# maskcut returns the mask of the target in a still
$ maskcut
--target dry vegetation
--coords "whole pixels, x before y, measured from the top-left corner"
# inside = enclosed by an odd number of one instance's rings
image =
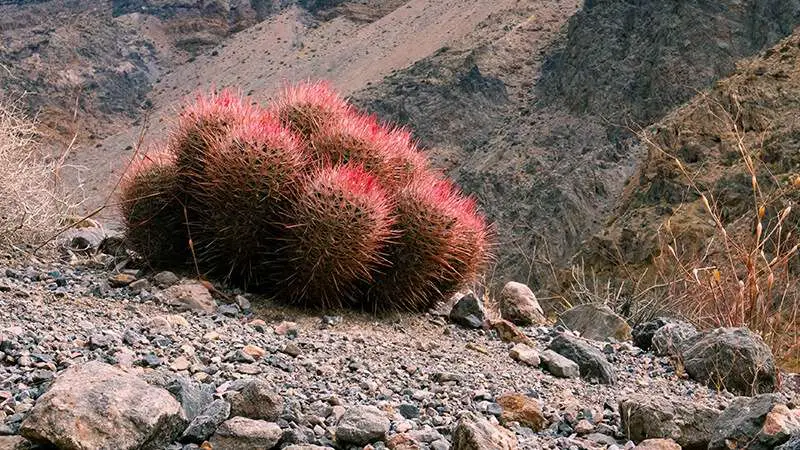
[[[69,203],[58,187],[57,164],[38,152],[37,134],[34,123],[22,115],[13,104],[0,104],[0,246],[7,247],[23,244],[35,244],[47,239],[58,228],[69,209]]]

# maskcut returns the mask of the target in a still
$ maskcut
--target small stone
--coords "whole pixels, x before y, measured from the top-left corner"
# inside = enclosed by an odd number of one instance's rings
[[[249,311],[251,308],[251,304],[249,300],[245,297],[241,295],[237,295],[235,298],[235,301],[239,308],[243,311]]]
[[[614,313],[611,309],[604,305],[588,304],[584,304],[573,307],[561,314],[559,318],[559,323],[571,330],[579,332],[582,337],[589,340],[604,341],[612,339],[620,342],[632,339],[631,328],[625,320],[625,319]]]
[[[683,448],[671,439],[648,439],[641,442],[634,448],[637,450],[680,450]]]
[[[405,419],[413,419],[419,417],[420,413],[419,409],[416,405],[410,404],[402,404],[398,407],[398,411]]]
[[[125,273],[121,273],[110,276],[108,280],[110,286],[116,288],[123,287],[127,286],[136,281],[136,277],[133,275]]]
[[[537,432],[543,430],[546,425],[546,420],[543,415],[541,407],[537,401],[522,394],[513,393],[500,396],[496,401],[503,409],[501,416],[501,422],[505,423],[510,422],[517,422]]]
[[[277,424],[268,422],[261,420],[255,420],[242,417],[234,417],[221,424],[209,441],[213,449],[234,450],[271,449],[277,445],[280,440],[283,433],[281,429]]]
[[[540,358],[538,352],[534,349],[524,344],[516,344],[509,352],[510,357],[515,360],[525,364],[529,366],[535,367],[540,364]]]
[[[475,294],[470,292],[457,301],[450,313],[450,320],[455,323],[467,328],[472,328],[474,329],[481,328],[486,317],[485,310],[481,301]]]
[[[377,408],[373,406],[359,406],[347,409],[345,413],[339,422],[336,430],[335,437],[337,444],[344,446],[364,446],[371,443],[384,440],[390,428],[390,422],[382,412]]]
[[[266,331],[267,327],[267,325],[265,321],[261,319],[255,319],[247,323],[249,326],[254,328],[257,331],[262,332]]]
[[[214,341],[220,339],[221,335],[216,331],[211,331],[209,332],[208,332],[203,335],[203,339],[207,341]]]
[[[135,281],[134,281],[128,285],[129,290],[133,293],[138,293],[144,290],[148,290],[150,287],[149,281],[146,279],[140,279]]]
[[[604,384],[616,384],[616,374],[613,367],[601,352],[586,341],[569,335],[564,333],[559,333],[551,342],[549,349],[577,363],[580,369],[580,373],[583,378],[595,378],[600,382]]]
[[[217,309],[217,313],[227,316],[231,317],[235,317],[239,315],[240,311],[238,306],[234,304],[222,304]]]
[[[530,325],[539,325],[547,322],[542,309],[530,288],[524,284],[511,281],[506,284],[500,294],[499,307],[502,318],[511,322],[517,325],[525,326]]]
[[[162,271],[155,275],[153,278],[154,283],[158,286],[162,288],[167,288],[176,284],[180,281],[179,277],[172,272],[168,271]]]
[[[296,357],[303,353],[302,352],[302,351],[298,345],[292,342],[291,342],[286,345],[285,345],[281,351],[286,354],[293,357]]]
[[[571,360],[551,350],[546,350],[540,354],[540,357],[542,364],[548,372],[557,377],[564,378],[576,378],[580,376],[580,370],[578,364]]]
[[[277,335],[284,336],[284,335],[290,338],[294,338],[298,336],[299,330],[297,323],[285,321],[278,324],[275,328],[275,332]]]
[[[575,425],[574,430],[578,435],[583,435],[591,433],[595,431],[595,427],[592,423],[585,419],[582,419]]]
[[[284,399],[272,389],[270,385],[259,379],[252,379],[247,381],[240,392],[236,392],[230,395],[228,399],[231,403],[233,415],[270,421],[275,421],[281,416],[284,406]]]
[[[499,320],[495,320],[491,322],[491,326],[498,334],[498,335],[503,342],[516,343],[521,343],[531,347],[535,346],[534,342],[527,336],[514,324],[506,320],[501,319]]]
[[[183,371],[188,370],[191,365],[190,361],[186,357],[180,356],[174,360],[170,366],[171,369],[175,371]]]
[[[476,416],[472,414],[467,414],[460,419],[453,432],[452,443],[452,450],[517,450],[517,438],[510,431],[498,426],[494,425],[487,420]]]
[[[195,282],[187,284],[174,285],[163,291],[162,296],[164,303],[181,308],[209,313],[214,313],[217,308],[216,304],[206,286],[200,283]]]
[[[261,359],[265,356],[267,352],[263,348],[253,345],[249,344],[242,348],[242,352],[250,356],[256,360]]]
[[[202,413],[194,418],[183,433],[180,440],[184,442],[202,443],[214,434],[215,430],[229,417],[231,408],[229,403],[223,400],[217,399],[212,402]]]

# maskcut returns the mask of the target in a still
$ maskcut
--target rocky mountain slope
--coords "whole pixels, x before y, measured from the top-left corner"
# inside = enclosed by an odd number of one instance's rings
[[[0,272],[0,350],[0,446],[11,449],[50,448],[144,448],[177,450],[253,448],[303,450],[371,448],[396,450],[585,449],[725,449],[734,443],[760,442],[763,448],[793,449],[800,431],[796,375],[777,373],[770,351],[758,337],[743,328],[700,333],[688,324],[661,319],[634,329],[605,307],[584,304],[562,315],[558,325],[545,321],[529,288],[512,282],[500,298],[500,312],[519,326],[490,313],[472,293],[456,299],[425,315],[398,315],[380,320],[356,314],[321,317],[169,274],[113,269],[132,264],[126,255],[110,256],[73,238],[62,243],[63,263],[44,263],[15,254]],[[94,240],[98,230],[84,229],[74,236]]]
[[[89,195],[84,205],[91,208],[102,201],[135,147],[141,126],[147,125],[146,144],[159,141],[179,102],[196,89],[234,85],[255,101],[265,101],[287,81],[324,77],[366,109],[411,127],[439,164],[479,199],[499,230],[497,267],[488,277],[496,284],[514,278],[541,287],[551,280],[548,264],[566,265],[587,237],[600,230],[611,216],[628,178],[634,173],[643,154],[631,137],[630,128],[645,126],[734,68],[736,59],[749,55],[787,35],[800,19],[798,2],[729,1],[713,5],[702,2],[577,2],[573,0],[466,2],[412,0],[407,2],[298,2],[202,3],[185,6],[178,2],[101,2],[90,8],[57,1],[5,7],[6,33],[15,50],[1,52],[3,65],[43,82],[43,93],[31,100],[35,110],[54,112],[40,115],[68,142],[75,130],[83,129],[68,164],[84,169],[72,179]],[[31,27],[31,11],[87,24],[70,40],[46,38],[47,44],[25,44],[34,37],[70,35],[57,26]],[[34,64],[44,56],[56,66],[72,60],[89,75],[68,65],[45,73]],[[77,52],[78,59],[65,58],[62,51],[107,35],[101,42]],[[6,86],[27,84],[0,73]],[[96,48],[115,49],[98,56]],[[110,31],[89,33],[89,27]]]
[[[776,223],[776,216],[798,199],[795,182],[799,167],[797,158],[798,126],[796,115],[800,90],[800,33],[795,33],[774,47],[740,63],[734,74],[714,84],[712,88],[670,114],[647,130],[646,158],[627,186],[616,217],[606,228],[591,239],[582,255],[600,270],[610,270],[622,264],[632,267],[648,266],[662,252],[659,237],[667,220],[682,249],[690,258],[708,250],[700,246],[715,233],[715,226],[703,204],[701,194],[705,194],[719,212],[724,226],[742,240],[753,232],[754,204],[767,206],[762,220],[765,230]],[[791,211],[785,222],[785,231],[797,230],[797,211]],[[749,163],[753,169],[759,184],[759,193],[754,195]]]

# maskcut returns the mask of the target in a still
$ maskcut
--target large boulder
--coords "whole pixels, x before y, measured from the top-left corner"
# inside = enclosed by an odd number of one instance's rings
[[[721,411],[683,400],[671,400],[656,396],[648,395],[634,395],[623,399],[619,403],[619,410],[621,417],[621,428],[626,433],[628,438],[636,442],[654,438],[672,439],[683,448],[687,450],[705,450],[711,438],[714,422],[720,415]]]
[[[787,442],[794,435],[800,434],[800,410],[790,410],[783,401],[779,394],[762,394],[754,397],[738,397],[727,407],[714,424],[714,431],[711,441],[708,446],[709,450],[747,449],[752,450],[765,450],[772,449]]]
[[[666,324],[654,333],[652,339],[652,351],[658,356],[668,356],[679,355],[684,345],[692,338],[698,335],[698,332],[694,325],[686,322],[678,321],[674,321]]]
[[[574,307],[562,313],[559,318],[559,323],[569,329],[580,333],[581,337],[592,340],[601,341],[607,341],[612,339],[618,341],[624,341],[632,339],[631,328],[625,320],[606,306],[593,304],[583,304]]]
[[[347,409],[341,418],[336,429],[336,442],[341,445],[362,446],[378,441],[384,440],[390,428],[390,421],[382,411],[373,406],[360,406]]]
[[[71,367],[57,377],[48,391],[38,399],[34,407],[21,425],[20,432],[23,436],[35,442],[48,443],[65,450],[114,449],[163,449],[180,434],[186,423],[180,403],[165,390],[148,384],[139,378],[107,364],[96,361]]]
[[[500,294],[499,303],[499,307],[502,318],[515,324],[523,326],[546,323],[546,318],[534,294],[528,286],[524,284],[511,281],[506,284]]]
[[[580,370],[580,375],[584,378],[589,379],[593,378],[604,384],[616,384],[616,375],[612,366],[600,351],[584,340],[569,335],[564,333],[559,333],[553,340],[549,346],[549,349],[571,360],[577,364]]]
[[[210,440],[211,448],[223,450],[241,450],[264,449],[269,450],[276,446],[282,437],[282,430],[277,424],[260,420],[256,420],[240,417],[234,417],[221,424]]]
[[[498,426],[494,425],[487,420],[470,414],[467,414],[460,419],[455,428],[452,435],[452,443],[451,450],[517,450],[517,440],[515,435],[508,430]]]
[[[757,334],[745,328],[720,328],[695,337],[683,347],[681,356],[686,373],[692,378],[715,388],[726,389],[733,393],[744,395],[750,395],[773,392],[777,384],[777,375],[774,358],[770,349]]]

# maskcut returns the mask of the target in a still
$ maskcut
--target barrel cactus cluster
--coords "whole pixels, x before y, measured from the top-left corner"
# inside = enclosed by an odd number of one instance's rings
[[[120,203],[130,245],[155,269],[197,269],[202,275],[266,294],[286,303],[324,309],[346,307],[376,311],[397,310],[421,311],[475,279],[490,258],[489,229],[473,198],[466,196],[447,178],[431,167],[407,130],[389,125],[359,112],[324,83],[307,83],[288,87],[265,108],[254,107],[229,90],[198,96],[180,112],[177,124],[161,150],[147,153],[131,163],[121,183]]]

